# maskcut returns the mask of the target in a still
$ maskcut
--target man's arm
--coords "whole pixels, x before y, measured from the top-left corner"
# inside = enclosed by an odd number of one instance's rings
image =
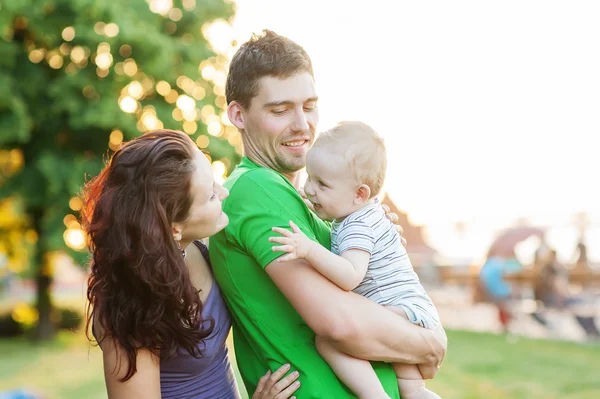
[[[309,326],[316,334],[327,338],[343,352],[362,359],[410,364],[426,364],[438,366],[444,358],[447,343],[436,332],[419,327],[396,315],[384,307],[356,294],[342,290],[312,268],[306,261],[300,260],[281,262],[274,260],[264,269]],[[423,378],[434,378],[437,367],[430,367]]]

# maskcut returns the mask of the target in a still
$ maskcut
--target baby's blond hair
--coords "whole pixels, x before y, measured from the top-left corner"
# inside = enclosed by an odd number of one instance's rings
[[[353,171],[355,178],[359,184],[365,184],[371,189],[371,197],[378,195],[382,188],[385,177],[387,162],[387,158],[385,144],[383,138],[372,128],[363,122],[355,121],[342,121],[338,125],[331,129],[320,134],[312,148],[332,149],[341,155],[347,166]]]

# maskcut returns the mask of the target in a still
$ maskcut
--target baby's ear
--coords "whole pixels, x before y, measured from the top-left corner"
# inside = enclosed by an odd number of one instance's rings
[[[361,205],[368,201],[370,199],[371,195],[371,191],[369,186],[365,184],[361,184],[356,190],[355,201],[354,201],[356,205]]]

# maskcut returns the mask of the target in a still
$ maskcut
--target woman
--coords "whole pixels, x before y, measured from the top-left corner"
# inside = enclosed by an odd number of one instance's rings
[[[83,225],[89,236],[92,255],[91,272],[87,294],[89,302],[87,323],[102,349],[107,390],[110,398],[240,398],[229,361],[225,342],[231,325],[230,316],[212,274],[206,248],[199,240],[215,234],[228,224],[228,219],[221,209],[221,202],[229,193],[214,180],[210,163],[189,137],[181,132],[164,130],[146,134],[129,142],[116,152],[104,170],[84,187]],[[282,378],[289,369],[284,366],[272,374],[269,370],[259,384],[253,399],[289,398],[298,387],[296,372]]]

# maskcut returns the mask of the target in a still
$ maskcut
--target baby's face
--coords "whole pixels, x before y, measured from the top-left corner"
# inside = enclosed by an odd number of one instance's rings
[[[342,219],[356,210],[354,202],[357,192],[358,185],[355,180],[353,172],[347,165],[340,155],[326,148],[312,148],[307,155],[307,164],[306,169],[308,176],[304,189],[307,196],[314,206],[315,212],[321,219],[327,220]]]

